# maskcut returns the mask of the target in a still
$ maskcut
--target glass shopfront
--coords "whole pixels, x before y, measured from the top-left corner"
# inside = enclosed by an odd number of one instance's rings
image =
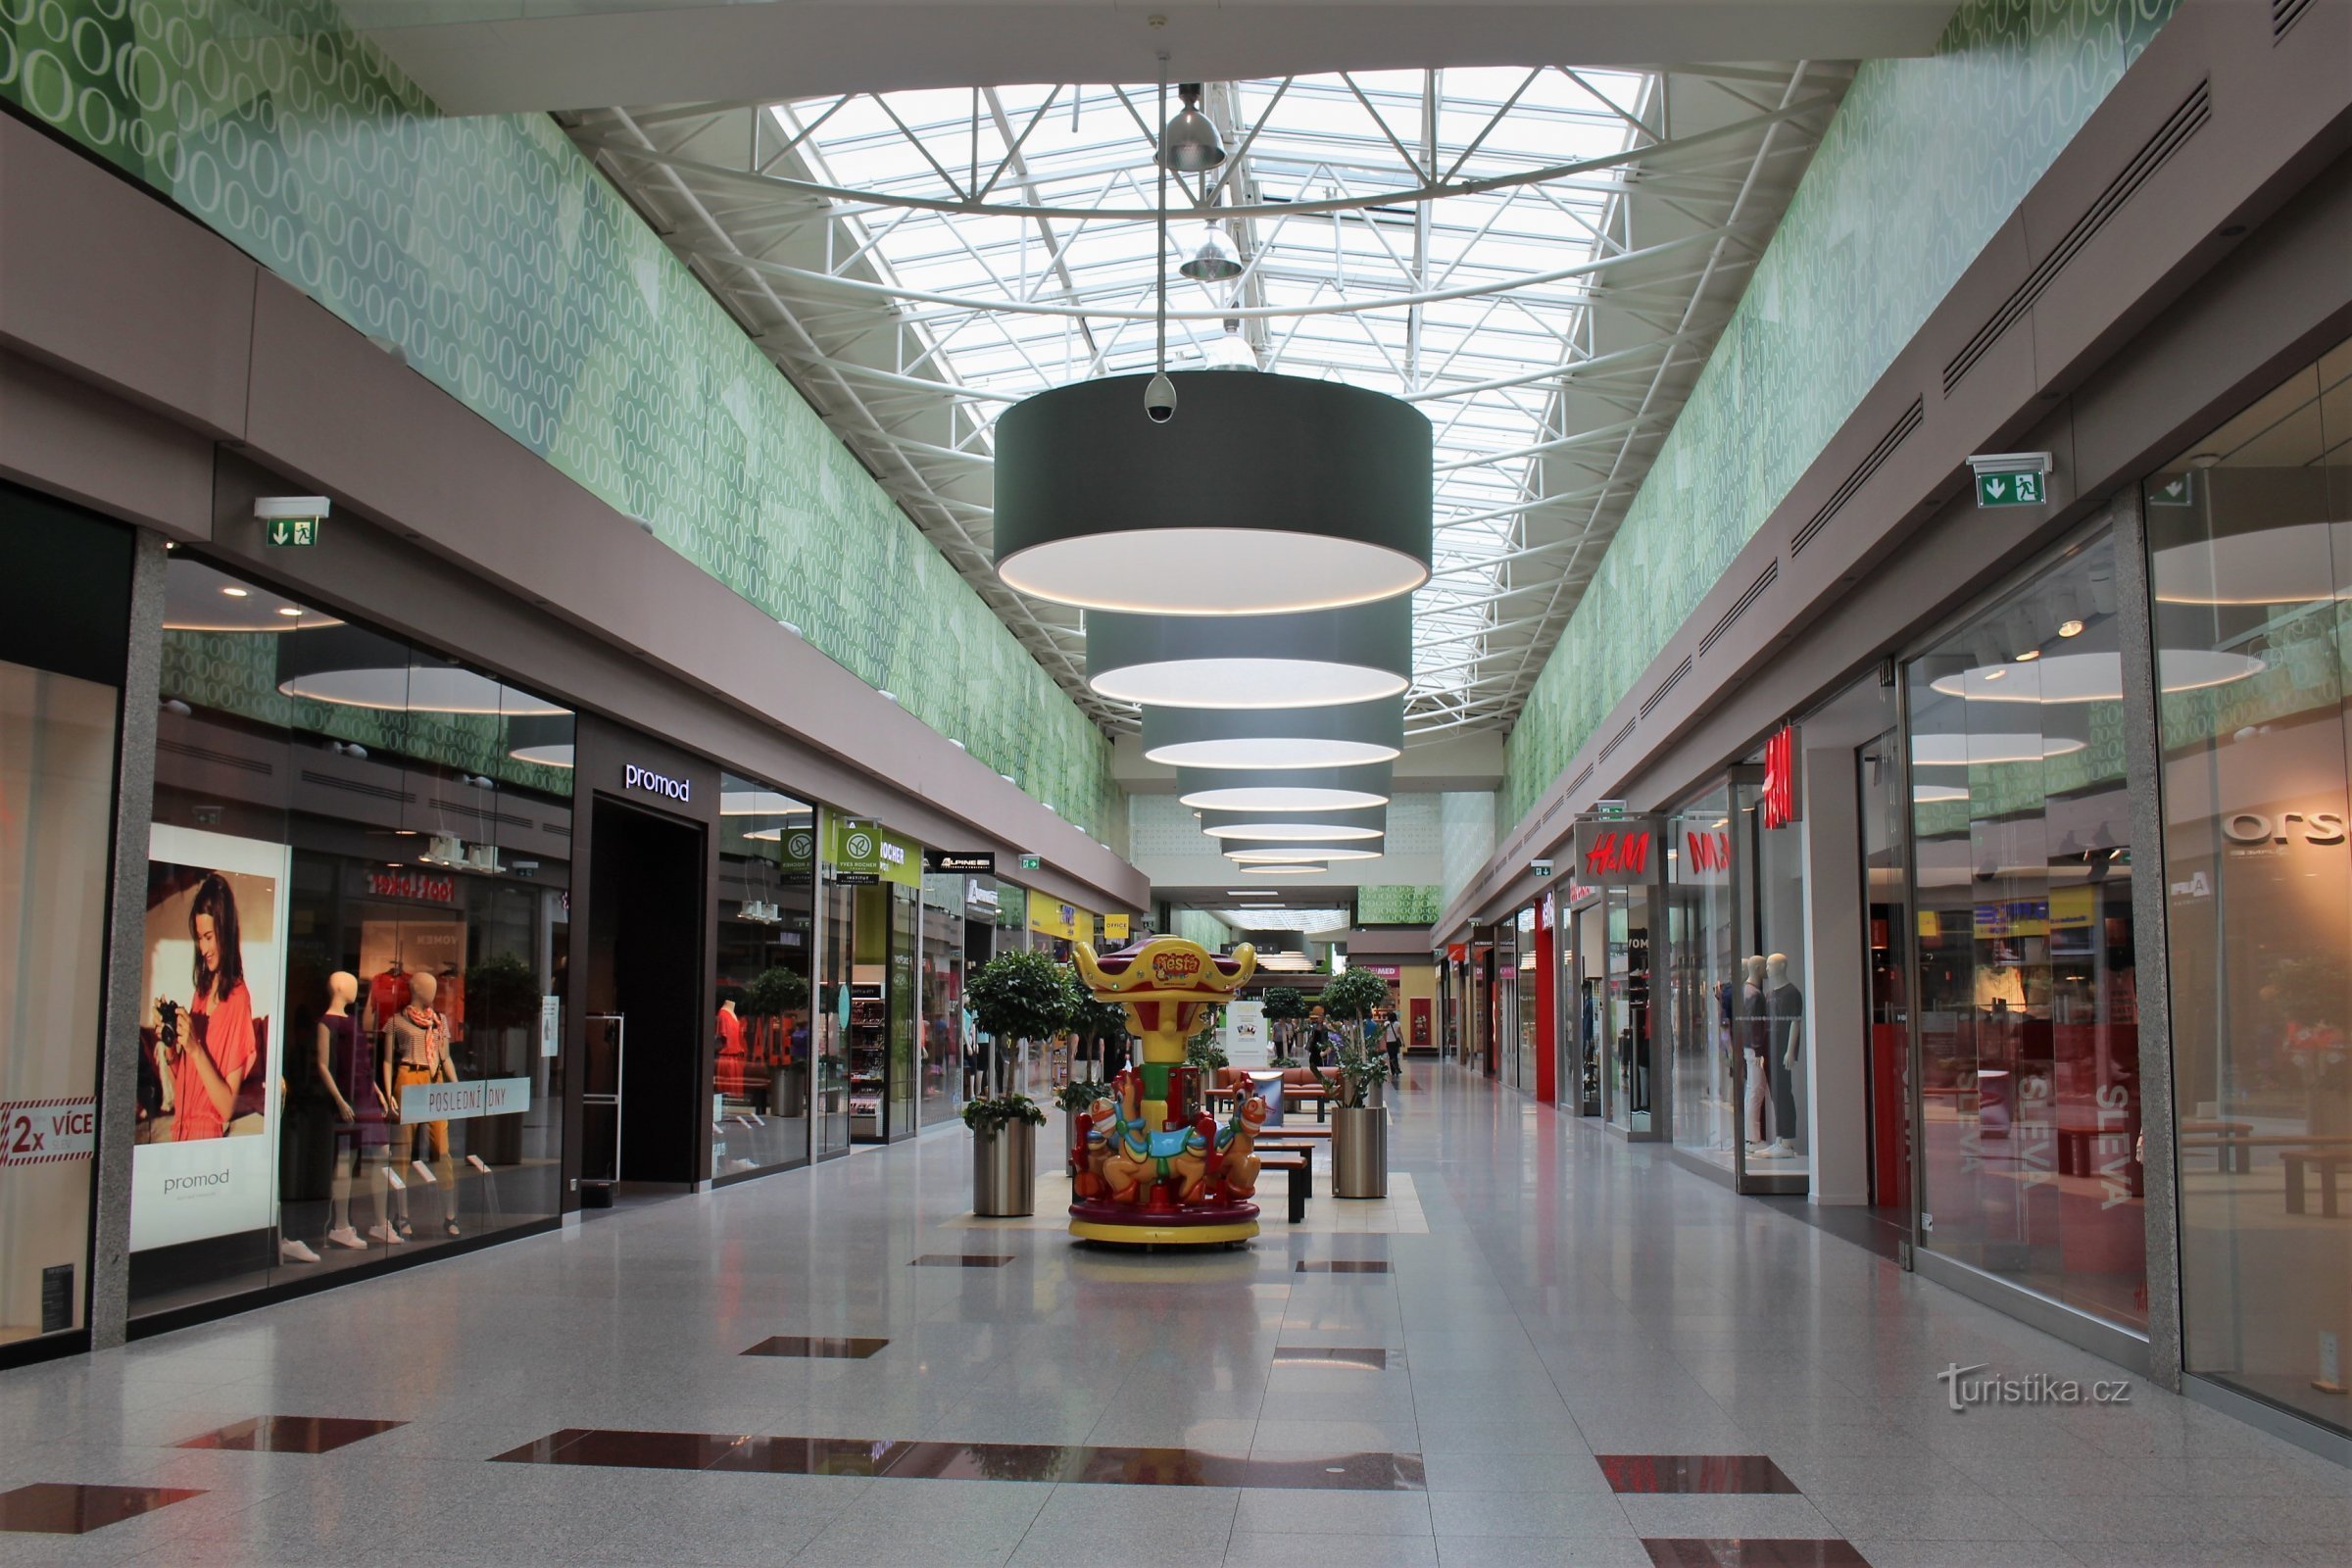
[[[721,1179],[807,1163],[811,1156],[811,978],[816,947],[814,884],[815,807],[761,782],[726,772],[722,774],[715,900],[712,1179]]]
[[[149,1314],[549,1220],[560,1211],[562,980],[568,960],[573,721],[564,707],[390,636],[356,626],[182,553],[168,564],[154,817],[148,853],[142,1026],[130,1226],[131,1311]]]
[[[2342,1431],[2352,1430],[2344,1353],[2352,1335],[2352,1204],[2337,1200],[2352,1178],[2352,342],[2323,356],[2152,476],[2143,490],[2158,675],[2171,996],[2186,1369]]]
[[[917,952],[921,926],[922,847],[872,822],[825,813],[821,825],[824,906],[819,971],[820,1089],[829,1075],[823,1057],[838,1062],[847,1142],[894,1143],[917,1132],[916,1009]],[[819,1154],[836,1149],[820,1137]]]
[[[1533,1094],[1537,1087],[1536,1053],[1539,1048],[1537,1030],[1539,992],[1537,910],[1533,906],[1517,911],[1515,922],[1511,1054],[1511,1081],[1514,1086]]]
[[[1521,932],[1514,917],[1506,917],[1496,926],[1496,940],[1493,956],[1494,978],[1493,1009],[1494,1028],[1494,1070],[1500,1081],[1516,1087],[1521,1085],[1519,1066],[1520,1017],[1520,979],[1519,957],[1522,942],[1532,951],[1532,932]]]
[[[1903,666],[1909,722],[1921,1153],[1920,1229],[1928,1250],[2135,1332],[2147,1325],[2130,798],[2124,774],[2123,710],[2114,544],[2104,534],[2075,546]]]
[[[966,1041],[963,1008],[966,944],[964,911],[966,878],[959,873],[925,874],[922,885],[921,917],[918,1123],[927,1127],[956,1118],[963,1094],[963,1062]]]
[[[54,1353],[85,1327],[89,1258],[121,678],[127,634],[132,548],[129,530],[80,516],[12,490],[0,489],[0,532],[11,565],[0,593],[0,927],[10,934],[0,945],[0,1355]]]

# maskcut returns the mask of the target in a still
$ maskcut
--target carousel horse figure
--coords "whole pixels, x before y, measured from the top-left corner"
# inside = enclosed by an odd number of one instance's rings
[[[1186,1202],[1252,1198],[1260,1165],[1253,1147],[1269,1111],[1264,1100],[1253,1095],[1237,1108],[1226,1126],[1216,1129],[1204,1114],[1200,1120],[1193,1145],[1174,1161],[1174,1171],[1181,1184],[1180,1200]]]

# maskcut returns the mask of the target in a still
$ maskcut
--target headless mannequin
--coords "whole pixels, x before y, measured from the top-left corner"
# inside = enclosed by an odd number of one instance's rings
[[[1801,1060],[1803,993],[1789,980],[1787,955],[1773,953],[1767,960],[1765,1004],[1769,1022],[1770,1079],[1774,1111],[1774,1139],[1769,1152],[1782,1155],[1795,1155],[1798,1128],[1795,1084]]]
[[[1771,1075],[1769,1069],[1769,1028],[1766,1018],[1765,985],[1768,960],[1758,954],[1745,959],[1737,1015],[1737,1029],[1743,1054],[1742,1138],[1757,1147],[1767,1143],[1766,1106]]]
[[[378,1082],[385,1095],[388,1120],[400,1121],[401,1090],[407,1086],[457,1081],[450,1051],[447,1022],[434,1006],[438,983],[432,973],[420,971],[411,976],[412,1000],[392,1017],[386,1033],[383,1059],[378,1065]],[[402,1143],[417,1178],[440,1186],[443,1231],[452,1238],[461,1234],[456,1215],[455,1173],[449,1155],[448,1123],[444,1120],[411,1124]],[[414,1234],[408,1219],[405,1189],[398,1198],[396,1227],[403,1239]],[[423,1152],[429,1152],[439,1174],[425,1164]]]

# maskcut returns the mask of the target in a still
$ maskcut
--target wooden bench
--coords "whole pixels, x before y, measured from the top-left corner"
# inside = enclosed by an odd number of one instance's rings
[[[2251,1152],[2258,1147],[2288,1149],[2301,1148],[2316,1153],[2352,1145],[2352,1137],[2314,1137],[2308,1134],[2286,1134],[2259,1135],[2245,1134],[2205,1139],[2184,1137],[2179,1142],[2181,1149],[2213,1149],[2217,1151],[2217,1170],[2226,1159],[2232,1173],[2243,1175],[2250,1172]]]
[[[2178,1125],[2184,1147],[2207,1147],[2202,1144],[2189,1144],[2186,1140],[2208,1138],[2230,1140],[2251,1136],[2254,1132],[2253,1123],[2233,1120],[2183,1120]],[[2250,1152],[2243,1149],[2232,1149],[2226,1141],[2213,1144],[2216,1153],[2216,1171],[2246,1174],[2250,1167]]]
[[[1261,1182],[1267,1172],[1281,1170],[1288,1173],[1288,1222],[1295,1225],[1303,1221],[1307,1199],[1311,1196],[1312,1170],[1312,1151],[1306,1147],[1293,1150],[1261,1151],[1258,1155]]]
[[[2316,1169],[2319,1180],[2322,1217],[2333,1218],[2339,1215],[2339,1173],[2352,1162],[2352,1150],[2337,1148],[2301,1147],[2287,1150],[2280,1155],[2286,1176],[2285,1207],[2288,1214],[2306,1213],[2306,1167]]]

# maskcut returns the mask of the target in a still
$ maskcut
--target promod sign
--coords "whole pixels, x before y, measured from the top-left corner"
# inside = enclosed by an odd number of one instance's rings
[[[1573,842],[1577,882],[1597,886],[1619,886],[1656,882],[1662,866],[1660,819],[1643,815],[1611,818],[1580,819],[1575,826]]]

